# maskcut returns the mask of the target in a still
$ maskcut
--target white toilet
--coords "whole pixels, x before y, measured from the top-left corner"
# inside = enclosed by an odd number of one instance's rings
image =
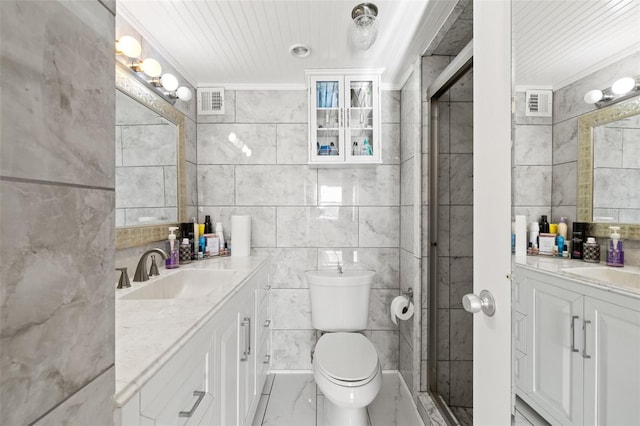
[[[367,328],[370,286],[376,272],[367,270],[345,270],[342,274],[337,271],[308,271],[306,274],[310,289],[312,323],[314,328],[325,332],[316,344],[313,360],[313,374],[317,385],[325,397],[325,407],[326,423],[333,426],[363,426],[368,424],[366,408],[375,398],[382,385],[382,374],[377,352],[372,343],[363,335],[356,332]]]

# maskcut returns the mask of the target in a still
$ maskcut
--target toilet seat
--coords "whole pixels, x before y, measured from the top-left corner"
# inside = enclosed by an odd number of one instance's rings
[[[369,382],[378,373],[379,365],[377,351],[371,342],[364,336],[358,333],[350,333],[339,332],[324,334],[317,343],[314,355],[314,364],[318,371],[331,382],[344,386],[360,386]]]

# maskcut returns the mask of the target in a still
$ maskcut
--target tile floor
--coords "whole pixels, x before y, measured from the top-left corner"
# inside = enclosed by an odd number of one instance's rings
[[[289,374],[281,373],[268,376],[252,426],[329,426],[324,423],[323,413],[324,397],[316,387],[312,374]],[[370,426],[424,426],[412,401],[408,390],[395,372],[383,373],[383,383],[382,388],[376,399],[368,408]]]

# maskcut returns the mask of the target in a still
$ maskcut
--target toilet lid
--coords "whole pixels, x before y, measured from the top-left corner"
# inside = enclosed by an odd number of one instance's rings
[[[324,374],[333,378],[344,381],[361,381],[369,378],[377,372],[378,362],[378,357],[374,346],[366,337],[358,333],[327,333],[320,338],[316,346],[314,356],[314,361]]]

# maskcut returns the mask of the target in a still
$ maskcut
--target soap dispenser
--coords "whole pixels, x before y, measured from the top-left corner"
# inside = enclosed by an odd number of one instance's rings
[[[622,246],[622,241],[620,240],[619,227],[617,226],[612,226],[608,228],[610,228],[612,232],[611,233],[608,248],[607,265],[617,267],[624,267],[624,252]]]
[[[168,236],[167,247],[168,257],[165,262],[165,268],[169,269],[179,268],[179,246],[176,240],[176,236],[174,232],[179,228],[177,227],[169,227],[170,234]]]

